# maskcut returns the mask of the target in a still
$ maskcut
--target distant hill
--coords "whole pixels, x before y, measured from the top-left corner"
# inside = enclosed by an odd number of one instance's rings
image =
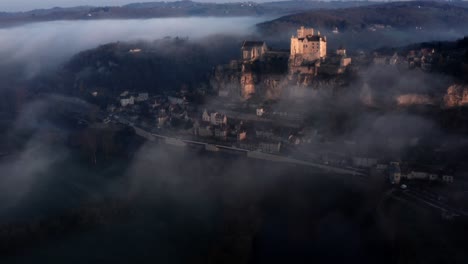
[[[282,15],[294,13],[306,10],[317,9],[343,8],[348,7],[370,5],[376,3],[365,1],[332,1],[328,2],[316,1],[286,1],[262,3],[249,2],[227,3],[201,3],[189,1],[178,1],[174,2],[157,2],[137,3],[120,6],[112,6],[102,7],[84,6],[69,8],[62,8],[42,9],[25,12],[18,12],[12,13],[0,12],[0,27],[10,26],[18,24],[44,21],[65,20],[119,19],[140,18],[175,17],[190,16],[247,16]]]
[[[416,42],[444,39],[454,39],[462,37],[468,33],[468,10],[463,2],[407,1],[409,2],[395,2],[347,8],[320,10],[314,10],[286,16],[270,21],[258,24],[257,29],[266,37],[275,36],[275,38],[288,39],[300,25],[313,27],[321,31],[329,37],[329,42],[347,45],[353,48],[377,48],[384,45],[391,46],[398,46]],[[332,34],[332,30],[338,28],[339,34]]]
[[[390,26],[394,28],[401,29],[420,27],[428,29],[440,28],[445,29],[449,29],[457,27],[466,27],[468,24],[468,9],[449,2],[445,3],[425,1],[410,1],[408,2],[395,2],[375,5],[328,10],[315,10],[286,16],[267,22],[262,23],[258,25],[259,29],[265,32],[277,32],[284,29],[295,28],[299,25],[306,25],[315,27],[325,30],[332,30],[336,27],[341,31],[362,31],[373,25],[379,25]]]

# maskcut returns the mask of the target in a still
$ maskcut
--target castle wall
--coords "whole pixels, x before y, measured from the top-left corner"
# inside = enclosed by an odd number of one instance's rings
[[[299,46],[299,42],[298,38],[292,37],[291,39],[291,43],[290,52],[291,56],[294,56],[296,54],[302,54],[303,52],[302,44],[300,45]]]

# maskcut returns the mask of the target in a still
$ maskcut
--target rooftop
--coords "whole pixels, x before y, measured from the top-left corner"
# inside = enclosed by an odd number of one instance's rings
[[[266,43],[263,41],[244,41],[242,46],[243,50],[244,48],[248,48],[262,46]]]

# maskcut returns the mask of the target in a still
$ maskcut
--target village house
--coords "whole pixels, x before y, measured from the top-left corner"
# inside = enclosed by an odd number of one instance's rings
[[[346,49],[345,49],[341,47],[340,48],[336,50],[336,55],[341,56],[346,56]]]
[[[240,131],[239,133],[238,131],[237,139],[238,141],[242,141],[246,140],[247,136],[247,132],[245,131]]]
[[[292,134],[288,137],[288,141],[290,144],[297,145],[301,144],[302,140],[301,139],[298,135],[294,135]]]
[[[207,122],[208,122],[213,125],[227,125],[227,116],[219,113],[217,112],[212,112],[210,113],[205,109],[202,115],[202,121]]]
[[[135,98],[132,96],[131,96],[127,98],[121,98],[120,101],[122,107],[124,107],[128,105],[134,105],[135,101]]]
[[[205,109],[202,115],[202,121],[206,122],[210,122],[211,119],[209,114],[207,110]]]
[[[184,100],[185,99],[176,97],[168,96],[168,99],[171,104],[183,104],[184,102]]]
[[[210,120],[211,124],[216,125],[226,125],[227,123],[227,116],[216,112],[210,114]]]
[[[265,113],[265,111],[263,107],[260,107],[256,109],[256,115],[260,117],[262,117]]]
[[[136,48],[132,49],[131,50],[130,48],[129,53],[139,53],[143,50],[142,49]]]
[[[149,98],[149,94],[147,93],[139,93],[137,97],[134,99],[138,102],[143,102],[148,100]]]
[[[352,58],[345,57],[343,58],[341,58],[340,63],[340,67],[344,68],[345,67],[346,67],[350,65],[352,60],[350,59]]]
[[[426,172],[416,171],[411,171],[411,172],[405,175],[405,177],[409,180],[428,180],[432,181],[437,180],[438,176],[435,174],[430,173]]]

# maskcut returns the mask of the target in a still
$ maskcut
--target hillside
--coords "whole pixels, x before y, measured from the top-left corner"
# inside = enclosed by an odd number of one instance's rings
[[[64,66],[59,79],[52,80],[48,83],[39,82],[42,86],[41,90],[58,88],[64,93],[89,93],[95,91],[102,95],[106,94],[112,96],[126,90],[133,92],[144,91],[155,93],[178,91],[182,88],[192,90],[202,87],[208,87],[210,75],[216,65],[227,62],[232,58],[238,56],[240,40],[224,36],[213,36],[199,41],[192,41],[184,38],[167,38],[150,42],[128,43],[121,42],[108,44],[77,54]],[[217,45],[206,45],[213,42]],[[65,90],[56,87],[67,87]]]
[[[353,1],[348,1],[344,2],[338,1],[325,2],[317,1],[285,1],[265,3],[244,2],[232,3],[201,3],[189,1],[178,1],[174,2],[156,2],[138,3],[121,6],[110,6],[104,7],[84,6],[68,8],[58,8],[34,10],[26,12],[18,12],[12,13],[0,12],[0,27],[10,26],[18,24],[44,21],[65,20],[82,20],[105,19],[126,19],[172,17],[201,16],[261,16],[272,15],[276,16],[288,14],[314,9],[328,9],[370,5],[375,2]]]
[[[432,56],[433,61],[431,69],[431,72],[436,72],[455,77],[460,81],[468,82],[468,36],[454,41],[440,41],[416,43],[407,46],[390,48],[384,48],[376,50],[377,53],[382,56],[392,56],[397,53],[400,56],[407,57],[411,53],[424,50],[434,50],[436,54]]]
[[[323,10],[314,10],[286,16],[270,21],[261,23],[257,25],[259,31],[266,36],[276,36],[282,39],[289,37],[297,27],[303,25],[317,28],[330,39],[355,48],[377,48],[383,46],[397,46],[422,41],[446,39],[456,39],[468,34],[468,9],[460,4],[448,2],[412,1],[410,2],[396,2],[357,7]],[[331,33],[335,27],[339,30],[338,34]]]

